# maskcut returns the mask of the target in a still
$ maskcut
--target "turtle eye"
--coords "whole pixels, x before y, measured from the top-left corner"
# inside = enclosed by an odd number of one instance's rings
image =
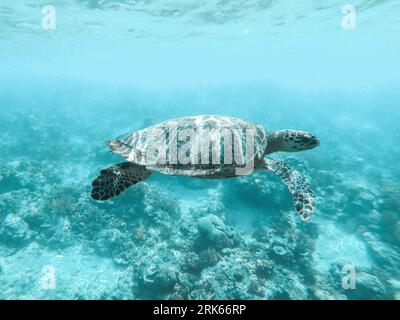
[[[318,146],[320,143],[318,137],[317,137],[313,135],[311,138],[311,141],[312,145]]]

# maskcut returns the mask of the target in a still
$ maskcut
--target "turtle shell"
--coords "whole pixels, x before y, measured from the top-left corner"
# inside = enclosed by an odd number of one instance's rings
[[[201,115],[180,118],[164,121],[138,131],[123,135],[109,142],[110,148],[116,153],[123,156],[129,161],[144,166],[148,169],[158,171],[167,174],[194,176],[213,178],[217,177],[232,176],[235,168],[244,167],[251,161],[258,164],[264,155],[267,145],[267,131],[261,126],[241,119],[225,116]]]

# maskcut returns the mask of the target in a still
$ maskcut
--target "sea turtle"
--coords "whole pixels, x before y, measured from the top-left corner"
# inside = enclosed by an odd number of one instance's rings
[[[199,115],[164,121],[134,132],[126,134],[108,142],[110,149],[114,152],[125,157],[127,161],[103,170],[99,176],[93,181],[92,198],[96,200],[106,200],[118,195],[130,186],[145,180],[155,171],[171,175],[177,175],[211,179],[235,177],[250,173],[256,170],[265,169],[271,171],[280,176],[292,195],[295,209],[304,220],[309,220],[315,207],[315,198],[313,192],[301,174],[282,161],[269,159],[265,157],[272,153],[281,151],[294,152],[311,149],[319,145],[318,137],[303,131],[286,129],[272,132],[267,132],[264,127],[242,119],[224,116],[208,115]]]

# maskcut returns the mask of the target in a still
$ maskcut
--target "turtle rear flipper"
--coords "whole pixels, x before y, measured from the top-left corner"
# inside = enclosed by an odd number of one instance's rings
[[[93,199],[98,200],[107,200],[114,197],[118,195],[130,186],[140,182],[144,180],[150,176],[151,172],[144,167],[133,163],[128,162],[124,162],[101,171],[99,176],[92,182],[92,191],[91,195]]]
[[[292,168],[287,164],[282,161],[275,160],[271,160],[265,159],[265,168],[275,173],[280,176],[287,186],[292,196],[295,209],[300,215],[303,220],[309,220],[315,208],[316,200],[313,192],[303,176],[297,171]]]

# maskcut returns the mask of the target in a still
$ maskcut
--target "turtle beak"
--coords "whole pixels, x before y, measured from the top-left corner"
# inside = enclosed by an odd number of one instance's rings
[[[309,148],[314,148],[320,145],[320,141],[319,140],[316,136],[312,135],[309,143]]]
[[[316,147],[319,146],[320,142],[317,136],[313,135],[309,133],[306,133],[302,138],[302,140],[304,144],[304,149],[311,149]]]
[[[312,140],[315,147],[320,145],[320,143],[319,139],[315,136],[313,136]]]

